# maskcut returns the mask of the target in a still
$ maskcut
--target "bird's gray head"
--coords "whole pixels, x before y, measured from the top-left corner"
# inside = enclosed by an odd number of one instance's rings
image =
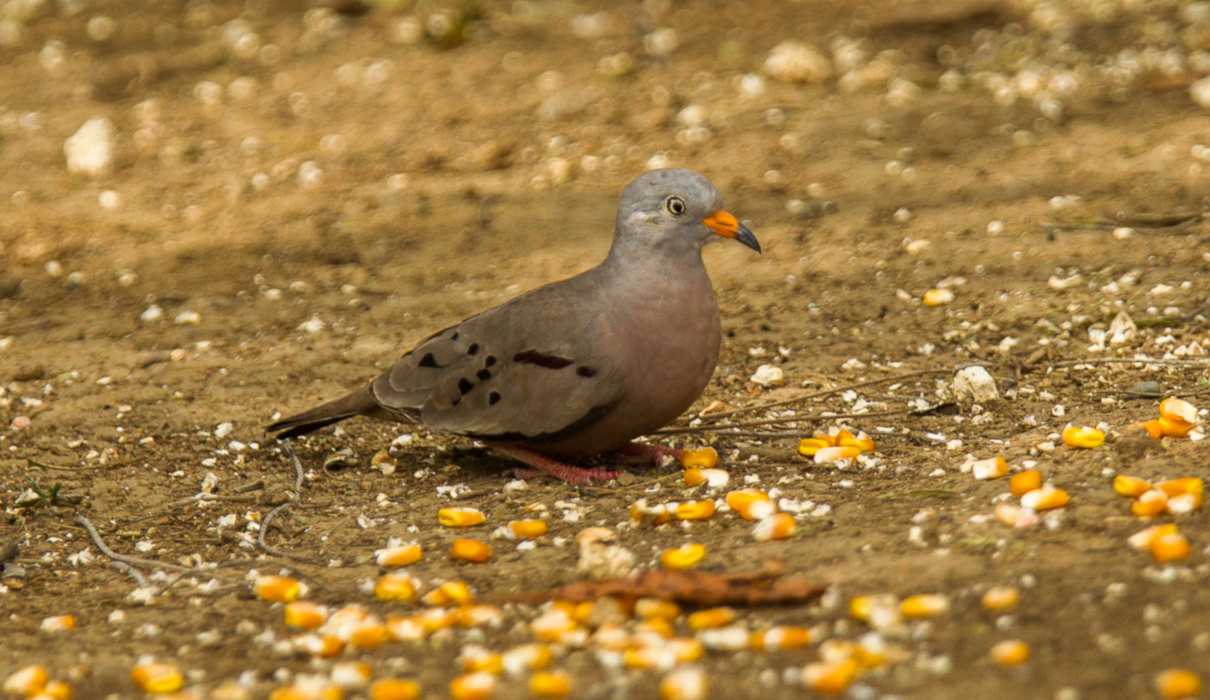
[[[734,239],[760,253],[761,248],[754,234],[722,207],[722,198],[717,189],[700,173],[684,169],[661,169],[647,172],[631,182],[622,193],[615,230],[615,247],[653,251],[700,251],[702,246],[721,237]]]

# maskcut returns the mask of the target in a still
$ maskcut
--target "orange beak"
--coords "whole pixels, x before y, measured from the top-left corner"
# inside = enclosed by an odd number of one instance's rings
[[[746,246],[760,253],[761,249],[759,242],[751,230],[740,223],[734,215],[725,210],[718,209],[702,221],[703,225],[712,230],[715,234],[725,238],[735,239]]]

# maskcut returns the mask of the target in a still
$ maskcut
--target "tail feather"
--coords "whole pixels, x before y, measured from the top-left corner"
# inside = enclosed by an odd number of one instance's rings
[[[274,433],[279,440],[306,434],[354,416],[373,413],[380,407],[368,385],[343,397],[326,403],[301,413],[287,417],[266,427],[267,432]]]

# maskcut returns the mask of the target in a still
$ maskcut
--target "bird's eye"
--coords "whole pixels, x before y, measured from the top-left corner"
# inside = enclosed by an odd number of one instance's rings
[[[687,206],[684,200],[677,196],[671,196],[666,199],[665,204],[666,210],[675,216],[679,216],[685,213]]]

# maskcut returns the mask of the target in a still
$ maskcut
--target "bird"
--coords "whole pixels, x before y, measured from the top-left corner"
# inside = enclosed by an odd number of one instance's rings
[[[633,441],[674,421],[700,397],[716,369],[721,341],[720,311],[702,256],[705,245],[729,238],[761,254],[761,245],[753,232],[723,207],[721,193],[704,175],[687,169],[656,169],[636,177],[621,193],[610,250],[601,263],[572,277],[542,286],[428,336],[373,380],[342,397],[266,426],[280,440],[302,435],[358,415],[409,424],[478,441],[494,452],[524,464],[523,473],[546,475],[577,485],[614,478],[619,472],[567,463],[612,453],[658,462],[680,451]]]

